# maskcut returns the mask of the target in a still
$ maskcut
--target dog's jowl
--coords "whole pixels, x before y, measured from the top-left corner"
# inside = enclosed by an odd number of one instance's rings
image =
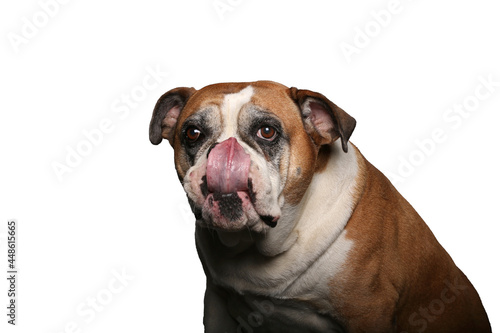
[[[157,102],[150,125],[150,140],[154,145],[166,138],[174,149],[175,167],[196,218],[196,245],[207,279],[204,320],[205,331],[210,333],[239,332],[491,332],[489,321],[476,290],[438,242],[423,220],[382,174],[370,164],[349,140],[356,123],[352,117],[320,93],[288,87],[268,80],[248,83],[227,83],[210,85],[199,90],[181,87],[168,91]]]

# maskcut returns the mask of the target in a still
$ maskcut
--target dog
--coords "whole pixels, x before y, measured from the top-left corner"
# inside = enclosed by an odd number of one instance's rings
[[[156,145],[166,138],[174,150],[176,170],[196,219],[196,246],[207,278],[204,302],[204,332],[441,332],[491,332],[489,321],[479,296],[473,286],[436,239],[423,220],[383,174],[370,164],[349,140],[356,124],[356,120],[320,93],[285,86],[270,80],[244,83],[223,83],[206,86],[200,90],[184,87],[172,89],[160,97],[154,109],[149,129],[150,141]]]

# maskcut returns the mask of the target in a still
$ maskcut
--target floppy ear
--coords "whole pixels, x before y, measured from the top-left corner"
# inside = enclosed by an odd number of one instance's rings
[[[178,117],[188,100],[196,90],[195,88],[179,87],[169,91],[160,97],[155,106],[150,124],[149,133],[149,137],[152,144],[156,145],[160,143],[164,138],[168,140],[173,147],[173,140]]]
[[[333,143],[340,137],[343,151],[347,152],[349,139],[356,125],[356,120],[336,105],[321,94],[307,90],[302,90],[292,87],[290,91],[291,98],[297,103],[301,111],[304,123],[304,127],[313,140],[317,145],[321,145]]]

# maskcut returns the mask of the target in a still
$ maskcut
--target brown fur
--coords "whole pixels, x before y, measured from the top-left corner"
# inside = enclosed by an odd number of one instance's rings
[[[360,171],[357,180],[357,190],[353,197],[357,203],[345,229],[347,238],[353,241],[354,247],[349,253],[345,267],[330,283],[330,298],[335,310],[335,318],[341,321],[348,332],[448,332],[491,332],[487,316],[477,293],[472,285],[441,246],[425,223],[408,202],[399,194],[386,177],[368,162],[353,145],[356,150]],[[314,174],[322,172],[326,169],[331,152],[328,145],[338,138],[342,141],[343,150],[347,152],[347,142],[355,124],[355,120],[322,95],[311,91],[288,88],[280,84],[268,81],[246,83],[232,83],[211,85],[197,91],[191,88],[180,88],[170,91],[188,98],[178,120],[174,138],[169,130],[162,134],[174,145],[176,166],[180,178],[184,177],[189,165],[180,146],[179,133],[181,124],[196,111],[211,105],[221,106],[225,94],[236,93],[251,84],[255,91],[251,103],[278,116],[290,141],[288,162],[280,164],[281,179],[286,179],[286,185],[283,191],[287,204],[297,205],[301,200]],[[319,101],[329,111],[335,124],[335,131],[322,136],[307,125],[299,108],[309,97]],[[152,124],[158,124],[157,115],[166,113],[155,108]],[[158,130],[153,130],[152,142],[158,144]]]
[[[316,161],[317,148],[312,141],[303,128],[301,112],[296,104],[288,97],[289,93],[289,88],[273,82],[263,81],[252,83],[255,93],[252,99],[253,103],[277,115],[282,122],[286,131],[286,136],[290,138],[290,156],[287,170],[283,170],[282,176],[287,177],[287,184],[283,191],[286,202],[292,205],[298,204],[306,190],[314,173],[314,168]],[[296,173],[297,167],[301,170],[300,174]]]
[[[326,166],[327,152],[321,152],[319,162],[316,161],[320,144],[333,142],[341,136],[343,143],[344,150],[346,150],[346,142],[355,125],[355,121],[343,111],[320,94],[306,90],[299,90],[295,88],[289,88],[273,81],[256,81],[258,82],[234,83],[226,83],[210,85],[198,90],[191,88],[178,88],[168,92],[179,92],[189,97],[179,116],[173,139],[164,131],[163,137],[168,138],[174,148],[176,169],[180,178],[184,178],[186,172],[190,166],[186,157],[180,146],[179,127],[190,116],[201,109],[212,105],[221,106],[225,94],[237,93],[251,84],[255,91],[251,102],[265,110],[275,113],[283,123],[286,130],[286,136],[290,138],[290,157],[287,165],[281,165],[280,173],[283,178],[287,180],[286,186],[283,192],[286,202],[292,205],[298,205],[309,184],[316,169]],[[332,133],[328,138],[322,137],[312,129],[304,132],[304,125],[299,107],[309,97],[316,99],[329,108],[335,116],[335,124],[341,129],[340,123],[345,122],[347,126],[347,130],[341,130],[337,133]]]
[[[316,161],[315,169],[315,173],[319,173],[323,172],[326,168],[331,154],[331,148],[329,145],[325,145],[321,147],[320,147]]]
[[[359,154],[362,171],[359,178],[360,199],[351,217],[346,226],[347,238],[352,239],[356,245],[349,255],[347,268],[331,282],[332,299],[349,332],[419,332],[479,332],[491,332],[487,316],[477,293],[472,285],[441,246],[425,223],[408,202],[398,193],[389,180]],[[449,284],[456,284],[465,288],[454,295]],[[419,312],[427,308],[428,312],[423,315]],[[440,308],[441,303],[445,305],[444,310]],[[440,298],[450,302],[445,303]],[[434,307],[435,314],[430,307]]]
[[[255,92],[251,102],[265,110],[275,113],[283,123],[287,131],[286,136],[291,138],[290,147],[291,147],[289,163],[280,170],[282,176],[288,178],[287,185],[283,191],[286,201],[292,205],[299,203],[314,173],[318,148],[312,141],[303,128],[300,110],[289,96],[289,88],[280,84],[268,80],[248,83],[231,83],[210,85],[197,91],[190,97],[180,115],[177,124],[179,126],[191,115],[195,112],[210,105],[221,106],[225,94],[237,93],[249,85],[254,88]],[[176,169],[182,179],[189,166],[180,146],[179,130],[178,126],[174,142]],[[297,174],[296,169],[300,168],[301,172]]]

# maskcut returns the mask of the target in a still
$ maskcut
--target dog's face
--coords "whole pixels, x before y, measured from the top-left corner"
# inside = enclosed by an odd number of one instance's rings
[[[231,83],[210,85],[198,91],[192,88],[176,88],[163,95],[156,104],[150,126],[150,141],[157,145],[164,138],[168,139],[175,151],[175,165],[180,180],[183,185],[198,223],[203,226],[225,231],[237,231],[247,228],[258,233],[278,225],[284,205],[295,206],[300,202],[316,170],[321,167],[320,148],[340,138],[344,151],[347,151],[347,142],[355,126],[355,120],[323,96],[310,91],[291,88],[269,81],[260,81],[249,83]]]

